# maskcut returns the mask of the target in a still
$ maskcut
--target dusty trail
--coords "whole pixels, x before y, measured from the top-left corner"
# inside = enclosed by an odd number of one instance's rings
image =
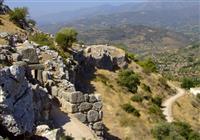
[[[162,103],[163,109],[162,107],[163,113],[164,114],[167,121],[167,122],[171,122],[175,120],[173,118],[172,107],[173,103],[175,103],[178,99],[186,94],[186,91],[185,90],[175,86],[176,85],[174,85],[170,83],[169,84],[172,88],[176,89],[177,94],[173,96],[172,96],[166,100]]]
[[[96,138],[93,132],[88,127],[83,124],[72,115],[68,114],[65,113],[58,109],[59,108],[53,107],[52,116],[53,116],[53,120],[55,124],[55,126],[62,129],[66,135],[73,136],[74,139],[77,140],[84,140],[82,139],[89,140],[95,140]]]

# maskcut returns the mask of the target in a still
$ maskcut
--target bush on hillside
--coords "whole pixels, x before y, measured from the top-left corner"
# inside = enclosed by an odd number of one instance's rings
[[[21,7],[23,8],[14,8],[14,10],[9,12],[10,20],[17,24],[19,24],[20,21],[26,21],[26,18],[28,14],[28,9],[25,7]]]
[[[63,28],[65,29],[61,29],[56,35],[55,40],[61,48],[65,51],[67,51],[67,48],[71,47],[73,43],[77,41],[77,36],[78,34],[76,30],[71,28]]]
[[[137,117],[141,116],[140,115],[139,111],[132,106],[133,105],[126,103],[128,104],[123,104],[122,107],[122,109],[128,113],[132,114]]]
[[[118,83],[122,86],[126,87],[127,89],[133,93],[136,93],[138,88],[138,85],[140,85],[140,81],[138,75],[133,72],[134,71],[128,70],[123,70],[119,72],[118,79]]]
[[[185,78],[183,79],[182,80],[181,87],[187,89],[189,89],[195,86],[197,84],[194,82],[195,81],[189,78]]]
[[[167,139],[172,140],[172,139],[175,140],[198,140],[200,138],[200,134],[191,129],[191,126],[186,123],[182,122],[175,122],[171,123],[163,122],[165,123],[161,123],[156,126],[152,129],[152,133],[155,139],[156,138],[158,140],[169,140]]]
[[[31,19],[27,19],[28,13],[28,9],[25,7],[21,7],[23,8],[15,8],[11,11],[9,13],[10,20],[15,24],[21,28],[25,28],[25,26],[27,27],[31,27],[35,26],[36,22],[35,21]]]
[[[48,47],[52,48],[54,47],[54,43],[52,38],[49,37],[49,35],[42,33],[37,33],[29,37],[29,40],[33,41],[37,43],[41,46],[50,46]]]
[[[154,63],[152,59],[148,58],[150,59],[147,59],[143,61],[138,62],[139,65],[143,67],[144,71],[144,72],[148,73],[153,72],[157,72],[157,68],[155,63]]]
[[[152,93],[151,92],[151,88],[145,84],[142,84],[141,87],[144,91]]]
[[[162,98],[157,96],[151,99],[152,103],[156,104],[157,106],[161,107],[162,102]]]
[[[142,102],[143,100],[143,96],[141,95],[137,95],[139,94],[132,96],[131,99],[132,101],[137,102]]]

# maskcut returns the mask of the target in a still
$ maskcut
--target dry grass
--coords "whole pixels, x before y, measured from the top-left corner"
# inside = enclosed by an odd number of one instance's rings
[[[0,37],[0,44],[5,45],[9,43],[4,39],[1,39]]]
[[[9,15],[0,15],[0,18],[3,24],[4,25],[0,25],[0,32],[17,33],[23,35],[25,34],[25,31],[18,27],[9,20]]]
[[[154,114],[150,114],[148,109],[151,103],[145,99],[142,103],[130,101],[133,94],[124,89],[117,84],[118,71],[114,72],[103,70],[97,70],[95,74],[96,78],[90,83],[94,86],[97,93],[101,94],[103,101],[104,106],[103,110],[104,114],[104,123],[108,129],[109,133],[120,138],[124,140],[149,140],[153,139],[151,134],[151,130],[157,121],[160,120],[160,117]],[[151,88],[151,93],[143,90],[140,85],[137,94],[150,96],[153,97],[158,96],[166,98],[172,94],[175,94],[173,90],[164,86],[159,80],[162,76],[158,74],[148,74],[144,73],[142,68],[137,64],[133,62],[129,65],[129,69],[131,69],[140,76],[140,81]],[[136,108],[140,112],[141,116],[138,118],[132,115],[125,112],[120,106],[126,103],[129,103]],[[103,78],[103,80],[100,79]]]
[[[200,131],[200,102],[196,101],[196,105],[195,106],[193,105],[195,101],[195,97],[192,95],[188,94],[184,96],[179,99],[173,106],[173,112],[175,119],[175,120],[179,121],[183,121],[189,123],[193,128],[194,129],[198,131]]]

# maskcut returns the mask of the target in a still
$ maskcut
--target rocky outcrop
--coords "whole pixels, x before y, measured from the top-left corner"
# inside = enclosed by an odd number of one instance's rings
[[[93,46],[89,46],[85,49],[84,49],[83,53],[85,60],[83,60],[87,65],[91,65],[101,69],[104,69],[113,70],[117,68],[123,68],[127,66],[125,51],[122,50],[112,46],[102,45],[91,45]]]
[[[3,4],[3,0],[0,0],[0,14],[5,14],[9,12],[10,10],[10,8],[6,5]]]
[[[0,120],[1,124],[7,131],[12,133],[15,137],[16,136],[24,134],[30,134],[30,135],[34,133],[36,123],[43,120],[43,119],[47,121],[49,119],[48,116],[49,111],[50,107],[50,100],[46,91],[46,90],[38,85],[33,85],[29,83],[26,77],[26,68],[25,66],[13,65],[14,66],[4,68],[0,70]]]

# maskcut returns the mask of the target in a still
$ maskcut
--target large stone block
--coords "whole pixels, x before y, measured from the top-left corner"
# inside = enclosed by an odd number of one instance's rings
[[[77,119],[83,123],[86,122],[86,115],[82,113],[79,112],[79,113],[74,114]]]
[[[93,124],[93,129],[96,130],[103,130],[103,123],[101,122],[97,122]]]
[[[82,102],[78,108],[80,109],[78,110],[82,112],[87,111],[91,109],[93,105],[92,104],[87,102],[83,102],[83,104]]]
[[[76,104],[72,104],[66,101],[62,100],[61,102],[63,107],[66,111],[70,113],[74,113],[78,112],[78,106]]]
[[[35,49],[33,48],[20,48],[17,50],[20,55],[22,56],[22,60],[25,60],[29,62],[27,63],[34,64],[39,63],[39,60]]]
[[[94,110],[90,110],[89,112],[88,110],[87,117],[88,122],[97,122],[99,119],[99,113],[98,112]]]
[[[95,102],[93,105],[93,109],[99,111],[101,110],[103,105],[102,102]]]
[[[97,99],[94,94],[90,94],[92,95],[89,95],[89,102],[93,103],[97,101]]]
[[[73,92],[68,94],[68,98],[70,103],[75,103],[73,104],[84,102],[84,96],[82,92]]]

